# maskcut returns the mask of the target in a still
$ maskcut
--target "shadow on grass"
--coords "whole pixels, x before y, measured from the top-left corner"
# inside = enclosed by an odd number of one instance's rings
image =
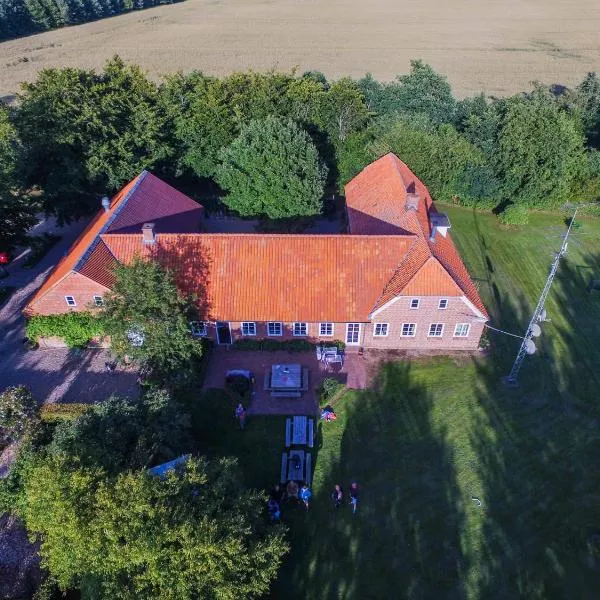
[[[433,401],[426,389],[411,378],[411,364],[397,362],[384,365],[373,389],[349,394],[340,405],[337,422],[323,424],[324,434],[314,479],[314,501],[310,512],[291,521],[292,552],[273,588],[271,597],[330,599],[337,598],[464,598],[462,583],[463,561],[460,538],[463,519],[463,503],[456,484],[452,453],[444,440],[445,428],[434,424],[431,413]],[[360,501],[357,515],[353,515],[346,496],[343,507],[336,511],[331,504],[328,494],[337,482],[347,491],[353,479],[360,484]]]

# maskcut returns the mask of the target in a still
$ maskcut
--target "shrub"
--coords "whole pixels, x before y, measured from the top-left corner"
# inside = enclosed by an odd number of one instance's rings
[[[104,324],[101,316],[86,312],[70,312],[65,314],[47,315],[37,315],[30,318],[26,326],[26,335],[29,340],[36,342],[42,337],[58,337],[63,339],[69,348],[83,347],[93,338],[100,337],[105,334]]]
[[[79,417],[90,409],[91,404],[77,403],[53,403],[42,405],[40,412],[40,417],[43,422],[54,423],[65,421],[71,421]]]
[[[325,378],[321,385],[320,394],[320,406],[323,407],[329,404],[335,396],[345,385],[333,378]]]
[[[3,436],[7,442],[11,442],[20,439],[31,424],[36,420],[38,407],[30,391],[25,386],[16,386],[5,389],[0,395],[0,426]]]
[[[509,204],[498,216],[498,218],[501,223],[505,225],[523,225],[529,223],[529,216],[527,208],[525,206],[517,204]]]

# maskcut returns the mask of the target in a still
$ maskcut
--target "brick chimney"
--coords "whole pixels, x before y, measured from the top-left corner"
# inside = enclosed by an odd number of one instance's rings
[[[155,227],[155,223],[143,223],[142,229],[143,243],[147,244],[151,244],[155,243],[155,233],[154,229]]]
[[[110,209],[110,200],[108,196],[104,196],[101,200],[101,204],[105,212],[108,212]]]
[[[420,197],[417,193],[406,193],[405,211],[417,211],[418,209]]]

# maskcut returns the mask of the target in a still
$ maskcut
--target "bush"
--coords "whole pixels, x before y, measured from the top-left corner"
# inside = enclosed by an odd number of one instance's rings
[[[325,378],[321,385],[320,392],[320,406],[323,407],[329,404],[335,396],[345,385],[333,378]]]
[[[100,316],[87,312],[71,312],[63,314],[47,315],[37,315],[30,318],[26,326],[26,337],[33,342],[38,342],[41,337],[58,337],[64,339],[65,343],[71,348],[86,346],[91,339],[105,335],[104,324]]]
[[[40,417],[43,422],[54,423],[65,421],[71,421],[78,418],[90,408],[91,404],[77,403],[54,403],[43,405],[40,411]]]
[[[509,204],[498,216],[499,221],[504,225],[523,225],[529,223],[529,216],[527,208],[525,206],[517,204]]]
[[[282,340],[282,341],[270,339],[248,339],[244,338],[236,340],[233,344],[233,348],[237,350],[256,351],[266,351],[273,352],[277,351],[300,352],[308,352],[316,349],[316,344],[302,339]]]
[[[6,441],[11,442],[20,439],[31,424],[36,421],[37,417],[38,406],[31,393],[25,386],[15,386],[5,389],[0,395],[0,428],[2,431],[2,436]]]

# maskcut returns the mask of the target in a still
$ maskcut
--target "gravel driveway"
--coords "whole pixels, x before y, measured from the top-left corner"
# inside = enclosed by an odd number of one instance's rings
[[[18,288],[5,305],[0,308],[0,390],[12,385],[25,384],[31,389],[36,399],[41,402],[92,402],[102,400],[111,395],[137,396],[138,390],[135,372],[118,370],[111,373],[104,372],[104,365],[109,357],[107,350],[72,351],[68,349],[26,350],[24,343],[24,321],[22,310],[29,299],[42,283],[52,268],[66,252],[72,243],[86,225],[86,221],[81,221],[62,228],[58,227],[53,219],[48,219],[36,227],[32,233],[37,236],[45,231],[59,234],[64,238],[32,269],[20,268],[27,255],[18,256],[8,268],[9,276],[0,282],[4,286],[14,286]]]

